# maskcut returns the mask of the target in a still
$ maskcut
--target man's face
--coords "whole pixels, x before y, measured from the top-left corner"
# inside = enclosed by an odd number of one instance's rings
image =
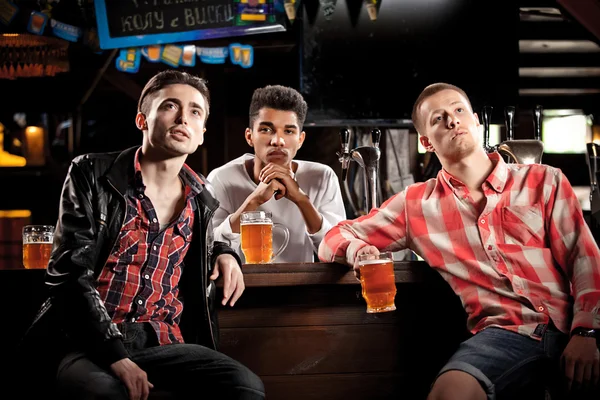
[[[304,140],[305,136],[305,132],[300,130],[298,119],[296,113],[292,111],[285,111],[268,108],[262,108],[254,122],[252,127],[246,129],[245,136],[249,145],[253,147],[256,157],[260,160],[263,165],[270,163],[286,166],[290,164]]]
[[[440,158],[452,161],[459,161],[474,152],[480,144],[480,125],[477,115],[473,113],[468,101],[460,93],[448,89],[439,92],[427,98],[421,105],[419,109],[421,132],[422,136],[420,138],[422,145],[429,151],[434,151]]]
[[[198,90],[191,86],[184,84],[174,84],[165,87],[153,94],[149,104],[147,116],[139,112],[135,120],[138,128],[147,132],[144,140],[151,148],[160,149],[171,155],[181,155],[192,154],[203,143],[205,127],[205,121],[208,110],[205,98]]]

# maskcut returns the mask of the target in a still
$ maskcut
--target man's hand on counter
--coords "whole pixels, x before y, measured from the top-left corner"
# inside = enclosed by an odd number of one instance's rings
[[[379,249],[375,246],[367,245],[359,250],[356,254],[355,256],[354,265],[353,267],[354,273],[357,279],[360,280],[359,254],[360,255],[364,254],[368,254],[379,255],[380,253]]]

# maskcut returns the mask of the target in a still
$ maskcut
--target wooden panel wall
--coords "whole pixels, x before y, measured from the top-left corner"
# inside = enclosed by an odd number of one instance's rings
[[[219,313],[221,332],[221,351],[240,361],[260,376],[265,384],[268,399],[278,400],[313,399],[387,399],[391,398],[424,399],[434,376],[454,350],[466,333],[464,314],[458,300],[442,280],[434,278],[423,283],[397,283],[396,311],[378,314],[367,314],[359,283],[340,285],[331,284],[284,287],[249,287],[234,308],[222,308]]]

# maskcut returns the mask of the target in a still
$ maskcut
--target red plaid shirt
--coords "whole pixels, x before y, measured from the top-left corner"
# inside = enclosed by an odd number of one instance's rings
[[[600,328],[600,252],[583,217],[579,203],[567,179],[559,169],[543,165],[507,165],[497,152],[489,155],[495,167],[482,186],[487,202],[482,212],[478,212],[466,186],[442,169],[436,178],[413,185],[389,199],[379,208],[355,220],[342,222],[328,232],[318,251],[321,260],[353,263],[358,250],[368,244],[389,252],[410,248],[441,274],[459,296],[468,315],[468,328],[474,333],[493,325],[539,339],[534,332],[537,325],[552,322],[565,334],[576,327]]]
[[[177,297],[179,280],[182,273],[183,261],[191,241],[195,207],[194,196],[199,193],[200,178],[185,163],[179,175],[185,185],[186,206],[178,217],[161,230],[156,212],[149,198],[144,194],[145,188],[142,179],[138,150],[135,157],[135,178],[126,195],[127,208],[125,222],[121,229],[119,238],[108,259],[100,275],[97,289],[106,308],[114,323],[129,322],[149,322],[155,330],[160,344],[183,343],[179,325],[183,304]]]

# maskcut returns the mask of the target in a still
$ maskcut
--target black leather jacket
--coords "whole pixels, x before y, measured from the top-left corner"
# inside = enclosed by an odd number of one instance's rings
[[[117,241],[121,227],[124,221],[126,208],[124,194],[134,173],[134,157],[137,147],[117,153],[91,154],[80,156],[73,160],[63,187],[51,258],[45,280],[50,295],[35,319],[29,332],[36,331],[35,324],[45,326],[41,330],[46,336],[49,329],[55,332],[60,331],[60,335],[70,347],[86,351],[96,363],[107,366],[127,355],[122,342],[122,336],[117,327],[111,320],[96,290],[97,279]],[[180,325],[185,343],[198,343],[216,350],[217,346],[218,329],[214,306],[215,285],[208,278],[217,256],[226,253],[231,254],[240,262],[239,258],[231,248],[222,242],[213,242],[211,217],[220,204],[210,193],[205,185],[196,197],[196,212],[192,240],[185,258],[179,288],[184,307]]]

